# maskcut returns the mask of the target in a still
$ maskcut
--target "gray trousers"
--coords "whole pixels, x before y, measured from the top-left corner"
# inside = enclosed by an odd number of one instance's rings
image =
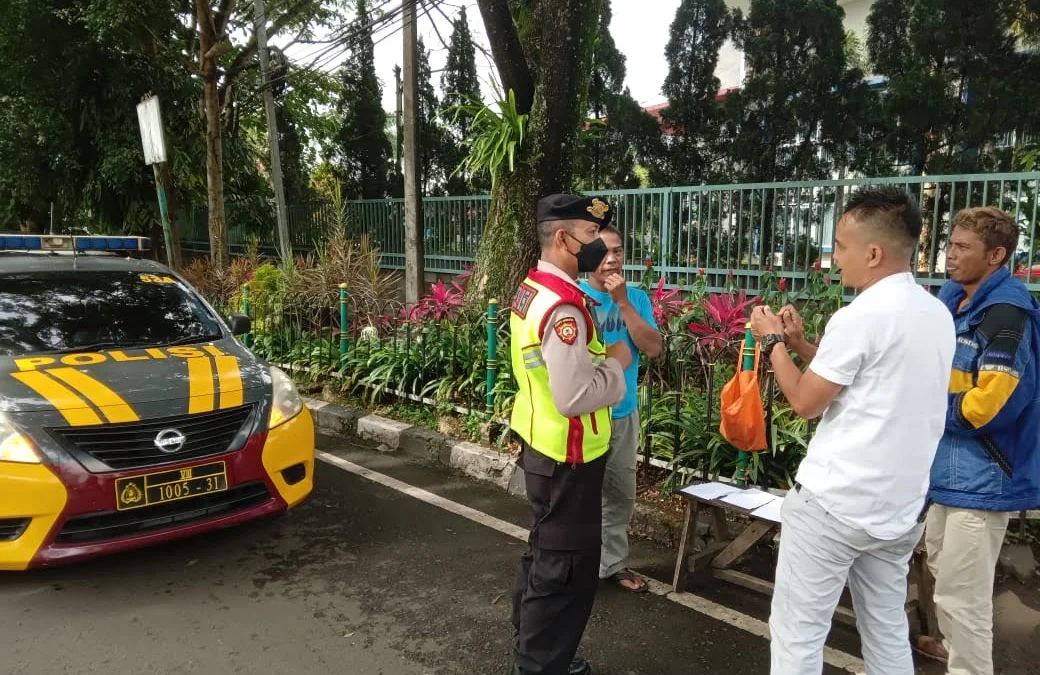
[[[613,420],[613,424],[602,493],[602,540],[599,571],[600,579],[607,579],[627,566],[629,553],[628,528],[635,508],[637,459],[640,424],[639,414],[637,410],[626,417]]]

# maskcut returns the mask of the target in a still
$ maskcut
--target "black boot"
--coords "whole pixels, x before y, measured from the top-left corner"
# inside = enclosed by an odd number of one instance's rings
[[[593,675],[593,672],[589,662],[581,658],[575,658],[568,667],[567,675]]]
[[[593,675],[592,669],[588,661],[580,658],[575,658],[568,667],[566,675]],[[524,671],[521,670],[519,666],[514,663],[512,669],[512,675],[524,675]]]

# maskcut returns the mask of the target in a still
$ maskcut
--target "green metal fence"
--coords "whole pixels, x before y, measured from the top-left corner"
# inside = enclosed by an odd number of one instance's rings
[[[722,289],[732,273],[739,286],[756,291],[760,277],[770,269],[782,273],[797,290],[816,261],[829,265],[835,227],[846,200],[857,189],[866,185],[888,184],[902,187],[919,198],[926,222],[916,270],[921,283],[940,283],[944,275],[944,251],[954,213],[968,206],[995,205],[1013,214],[1022,228],[1021,251],[1026,272],[1036,263],[1037,205],[1040,172],[935,176],[915,176],[825,181],[674,187],[599,192],[614,204],[616,224],[626,237],[626,270],[633,275],[650,264],[663,274],[668,285],[687,285],[699,274],[707,277],[711,289]],[[452,273],[472,260],[488,216],[490,196],[436,197],[424,199],[423,231],[427,271]],[[404,204],[400,199],[349,201],[345,210],[351,235],[369,234],[382,253],[382,265],[387,268],[404,268]],[[289,226],[295,249],[310,250],[335,219],[329,204],[291,206]],[[241,251],[250,233],[259,236],[262,250],[275,252],[274,224],[242,226],[236,223],[234,208],[227,209],[231,248]],[[208,250],[204,209],[194,209],[181,218],[183,237],[189,250]],[[1040,278],[1028,277],[1030,287],[1040,291]]]

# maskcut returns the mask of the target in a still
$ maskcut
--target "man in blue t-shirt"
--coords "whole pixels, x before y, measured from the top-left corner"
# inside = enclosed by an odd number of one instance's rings
[[[640,426],[637,404],[637,383],[640,351],[653,359],[662,353],[662,338],[657,328],[651,303],[646,293],[640,289],[627,287],[622,271],[624,252],[621,233],[610,225],[600,228],[601,237],[609,251],[597,270],[581,283],[583,290],[598,304],[592,308],[599,324],[601,337],[607,345],[626,340],[635,358],[626,371],[626,397],[612,410],[613,424],[602,498],[602,539],[600,565],[600,578],[613,580],[626,590],[641,592],[647,590],[647,581],[627,567],[629,550],[628,527],[635,507],[637,456]]]

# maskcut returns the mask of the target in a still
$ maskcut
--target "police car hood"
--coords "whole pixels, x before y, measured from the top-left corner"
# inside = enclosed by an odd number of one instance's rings
[[[88,413],[106,422],[205,412],[256,402],[272,387],[268,367],[234,339],[228,339],[182,346],[117,349],[58,354],[43,354],[13,357],[0,355],[0,412],[25,413],[57,410],[68,419]]]

